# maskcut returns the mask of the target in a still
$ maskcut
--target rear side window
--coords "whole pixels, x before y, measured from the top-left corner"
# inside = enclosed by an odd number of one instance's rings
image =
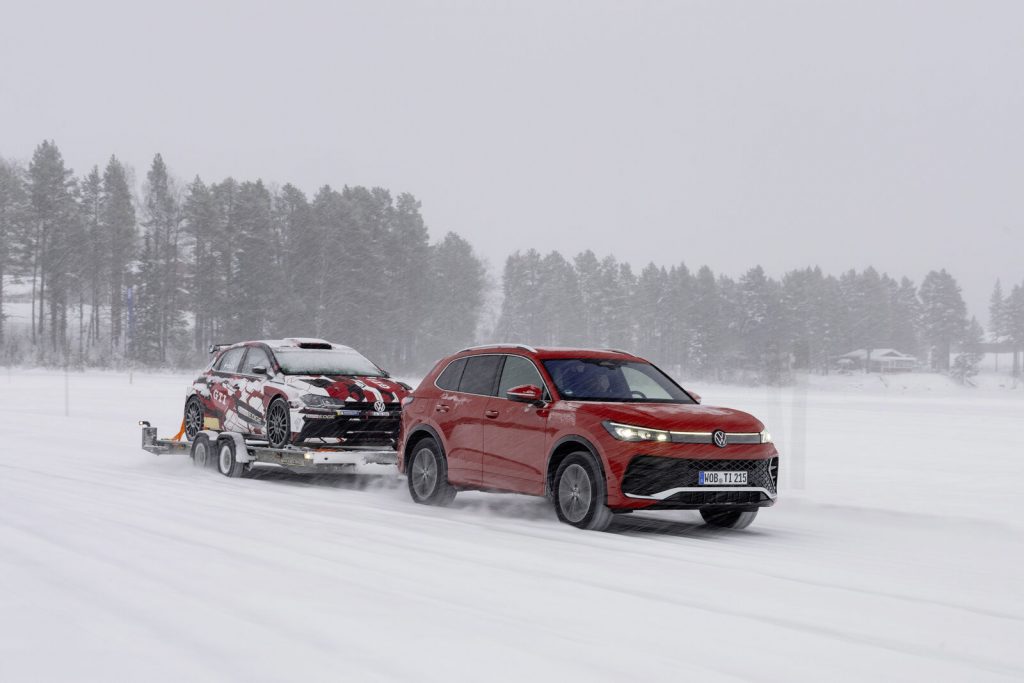
[[[218,365],[217,370],[224,373],[236,373],[243,355],[246,351],[246,347],[235,347],[226,351],[222,357]]]
[[[459,388],[460,392],[482,395],[494,395],[495,386],[498,372],[504,357],[500,355],[483,355],[468,357]]]
[[[250,347],[240,371],[241,374],[253,374],[253,368],[259,366],[263,367],[269,371],[270,365],[270,361],[266,352],[262,347]]]
[[[507,391],[514,387],[524,385],[533,385],[543,390],[545,386],[538,371],[532,362],[521,356],[510,355],[506,357],[499,384],[498,397],[504,398]]]
[[[435,382],[436,386],[444,390],[457,391],[461,380],[466,363],[466,358],[461,358],[449,364],[444,371],[440,374]]]

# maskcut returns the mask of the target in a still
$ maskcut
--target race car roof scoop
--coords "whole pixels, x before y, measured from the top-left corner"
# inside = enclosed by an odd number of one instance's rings
[[[298,345],[299,348],[304,349],[324,349],[329,350],[333,348],[333,344],[326,342],[300,342]]]

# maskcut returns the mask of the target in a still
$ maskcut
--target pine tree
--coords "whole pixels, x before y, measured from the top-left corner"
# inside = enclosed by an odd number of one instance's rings
[[[152,268],[152,281],[148,293],[155,311],[157,336],[157,361],[166,362],[169,347],[183,326],[183,305],[180,284],[182,274],[180,261],[182,217],[177,194],[161,155],[156,153],[147,176],[143,202],[146,219],[143,223],[149,242],[150,257],[153,261]]]
[[[109,293],[111,326],[110,337],[111,348],[115,353],[125,348],[125,334],[132,331],[125,329],[124,320],[126,285],[131,273],[130,266],[135,254],[136,216],[126,170],[113,155],[105,168],[103,179],[102,237],[108,261]]]
[[[979,373],[979,365],[984,356],[979,347],[984,341],[984,331],[976,319],[972,316],[964,338],[964,349],[956,355],[950,374],[962,384],[971,384],[971,379]]]
[[[15,242],[22,240],[29,223],[28,219],[29,207],[24,175],[21,169],[0,159],[0,352],[5,349],[4,279],[12,270],[18,256],[14,247]]]
[[[76,207],[72,193],[74,185],[71,170],[66,168],[60,151],[52,141],[44,141],[36,149],[29,167],[29,189],[33,230],[28,236],[32,255],[33,303],[33,343],[44,338],[46,310],[48,304],[50,341],[49,348],[53,354],[67,355],[67,300],[69,289],[69,264],[74,244],[73,233],[77,222]],[[35,305],[38,301],[38,316]]]
[[[961,295],[961,290],[955,279],[944,270],[929,272],[925,278],[920,289],[922,332],[923,338],[931,347],[932,367],[939,371],[949,371],[950,352],[952,345],[962,340],[967,327],[966,307]]]
[[[1007,334],[1007,304],[1004,298],[1000,280],[997,279],[990,299],[989,314],[989,328],[990,336],[993,341],[997,341]]]

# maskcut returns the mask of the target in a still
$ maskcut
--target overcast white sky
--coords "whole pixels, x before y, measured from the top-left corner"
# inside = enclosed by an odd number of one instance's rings
[[[0,156],[26,160],[39,140],[54,138],[77,173],[116,154],[142,175],[157,150],[179,177],[218,180],[228,175],[298,185],[311,195],[322,183],[378,185],[418,195],[435,238],[450,229],[465,235],[497,269],[511,250],[533,247],[571,254],[589,248],[634,262],[705,264],[734,276],[758,262],[774,273],[814,263],[831,272],[869,265],[918,280],[932,267],[947,267],[960,279],[971,307],[985,323],[988,294],[997,275],[1010,282],[1024,281],[1024,2],[679,2],[477,3],[445,2],[112,2],[93,0],[87,3],[4,2],[0,11]]]

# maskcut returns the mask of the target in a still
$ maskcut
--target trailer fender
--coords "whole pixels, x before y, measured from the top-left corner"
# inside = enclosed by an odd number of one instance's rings
[[[235,460],[242,463],[249,463],[255,461],[254,457],[250,455],[247,445],[242,435],[236,432],[221,432],[218,434],[215,432],[208,432],[217,435],[213,438],[222,439],[232,439],[235,444]]]

